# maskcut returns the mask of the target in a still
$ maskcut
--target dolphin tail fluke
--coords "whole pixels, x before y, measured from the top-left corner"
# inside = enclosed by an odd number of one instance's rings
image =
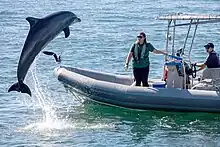
[[[31,97],[31,93],[30,89],[26,84],[17,82],[18,83],[13,84],[8,90],[8,92],[13,91],[17,91],[22,93],[26,93],[30,95]]]
[[[26,93],[30,95],[31,97],[31,90],[30,89],[26,84],[22,83],[20,86],[21,93]]]

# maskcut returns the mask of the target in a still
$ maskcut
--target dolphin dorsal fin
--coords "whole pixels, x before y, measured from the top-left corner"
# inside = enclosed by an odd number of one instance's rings
[[[70,30],[69,27],[67,27],[63,29],[65,36],[66,39],[70,34]]]
[[[32,28],[40,19],[32,17],[27,17],[26,19],[29,23]]]

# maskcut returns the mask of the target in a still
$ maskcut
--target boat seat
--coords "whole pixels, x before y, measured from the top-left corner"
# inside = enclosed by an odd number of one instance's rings
[[[219,79],[220,77],[220,68],[207,68],[203,71],[201,79]]]
[[[216,90],[220,91],[220,79],[205,79],[203,80],[191,88],[191,89],[202,90],[212,90],[216,91]]]
[[[207,83],[207,79],[210,79],[211,81],[210,85],[211,83],[213,86],[214,87],[218,87],[216,88],[220,87],[220,68],[207,68],[203,71],[202,75],[201,80],[202,78],[201,82],[203,83]]]
[[[201,81],[196,85],[192,87],[192,89],[203,90],[220,90],[220,68],[206,68],[203,72],[201,77]]]

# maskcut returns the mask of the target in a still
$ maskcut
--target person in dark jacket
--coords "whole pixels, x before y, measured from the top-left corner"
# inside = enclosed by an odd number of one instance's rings
[[[199,71],[205,68],[205,67],[210,68],[218,68],[220,67],[219,56],[214,50],[214,45],[213,43],[209,43],[204,46],[206,50],[207,53],[209,54],[206,60],[203,64],[196,64],[196,66],[201,67],[196,71]]]

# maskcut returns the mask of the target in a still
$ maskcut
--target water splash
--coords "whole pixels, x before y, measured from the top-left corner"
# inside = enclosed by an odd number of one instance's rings
[[[36,114],[34,114],[38,117],[39,115],[39,119],[34,122],[29,123],[27,126],[21,129],[17,129],[20,131],[30,132],[34,133],[38,133],[51,136],[52,135],[57,135],[61,133],[61,132],[66,133],[69,131],[77,130],[81,130],[81,129],[85,130],[92,129],[102,129],[115,128],[114,124],[98,123],[90,123],[84,121],[86,120],[82,119],[73,120],[66,118],[59,118],[56,112],[59,111],[56,107],[52,99],[51,100],[52,94],[49,89],[40,83],[37,77],[37,71],[36,64],[37,60],[35,60],[32,65],[30,69],[30,73],[31,75],[27,81],[33,81],[32,83],[28,83],[32,90],[33,95],[31,99],[31,107],[36,108],[42,113],[42,115]],[[53,133],[55,132],[60,132],[58,133]],[[29,96],[28,99],[30,100]],[[70,114],[65,114],[68,115]]]
[[[32,81],[34,82],[27,84],[31,87],[33,95],[31,99],[32,99],[32,106],[40,110],[42,114],[42,117],[40,117],[40,120],[36,120],[39,122],[32,123],[25,127],[25,130],[31,130],[40,131],[38,132],[46,131],[61,130],[71,128],[71,126],[68,122],[67,120],[58,118],[58,117],[55,110],[56,110],[54,103],[50,97],[52,97],[47,87],[41,85],[37,77],[37,71],[36,64],[37,60],[35,60],[32,65],[30,69],[30,74],[32,75],[28,78],[32,78],[32,80],[28,80],[28,81]]]

